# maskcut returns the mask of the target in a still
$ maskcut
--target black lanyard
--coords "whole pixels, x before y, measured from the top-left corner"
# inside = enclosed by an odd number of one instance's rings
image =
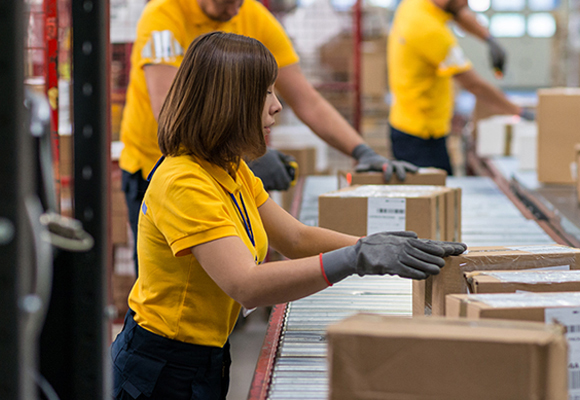
[[[240,199],[244,212],[243,213],[233,193],[229,193],[238,211],[244,225],[246,231],[251,242],[254,247],[256,246],[253,232],[249,216],[246,209],[241,192],[240,195]],[[245,218],[244,216],[245,213]]]

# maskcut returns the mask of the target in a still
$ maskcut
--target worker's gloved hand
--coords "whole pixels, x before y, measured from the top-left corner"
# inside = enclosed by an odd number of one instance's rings
[[[490,35],[487,40],[492,68],[497,73],[503,75],[504,71],[504,68],[506,60],[506,55],[505,51],[501,45]]]
[[[282,153],[274,149],[268,148],[266,154],[259,158],[248,163],[248,165],[255,175],[262,180],[265,190],[287,190],[294,178],[291,175],[287,166],[291,161],[295,161],[294,157]]]
[[[384,181],[389,182],[394,172],[395,172],[399,180],[404,181],[406,177],[406,172],[414,173],[418,171],[418,167],[410,163],[403,161],[399,161],[389,160],[375,152],[371,147],[366,144],[359,144],[352,152],[351,156],[359,162],[355,168],[355,172],[379,171],[383,172]]]
[[[382,232],[362,238],[354,245],[322,254],[322,265],[328,281],[333,284],[355,273],[361,276],[366,275],[397,275],[401,277],[421,280],[439,273],[441,268],[445,265],[444,257],[462,254],[467,248],[466,244],[455,242],[446,242],[423,239],[417,239],[417,235],[413,232]]]
[[[527,109],[523,108],[519,114],[520,117],[525,120],[530,121],[534,121],[535,119],[535,112],[529,109]]]

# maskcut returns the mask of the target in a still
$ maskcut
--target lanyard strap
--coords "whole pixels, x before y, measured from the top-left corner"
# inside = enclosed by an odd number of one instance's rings
[[[240,199],[244,212],[243,213],[233,193],[229,193],[238,211],[244,225],[245,229],[252,244],[255,248],[255,241],[253,231],[251,225],[250,219],[245,206],[241,192],[240,194]],[[245,218],[244,216],[245,213]]]

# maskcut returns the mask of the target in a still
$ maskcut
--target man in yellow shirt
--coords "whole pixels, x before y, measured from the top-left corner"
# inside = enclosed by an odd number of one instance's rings
[[[296,115],[322,139],[332,146],[357,160],[359,170],[384,170],[386,180],[395,171],[400,179],[404,179],[406,171],[415,171],[416,167],[407,163],[387,160],[373,151],[347,122],[306,80],[298,64],[298,57],[281,25],[263,5],[255,0],[152,0],[145,8],[137,27],[137,36],[132,50],[130,80],[121,128],[121,140],[124,144],[119,163],[123,173],[123,186],[126,196],[132,230],[136,234],[139,211],[147,183],[146,178],[161,155],[157,142],[157,117],[177,70],[190,43],[198,36],[213,31],[221,31],[249,36],[262,42],[273,54],[278,64],[279,72],[276,86],[280,94]],[[284,155],[269,150],[265,156],[250,165],[254,173],[261,178],[267,190],[280,190],[287,189],[291,179],[284,165]]]
[[[403,0],[397,9],[388,41],[388,60],[389,82],[393,97],[393,101],[389,121],[393,154],[396,159],[407,161],[419,166],[431,166],[445,169],[449,174],[453,173],[446,146],[446,137],[449,132],[453,109],[453,80],[475,95],[478,101],[486,103],[499,114],[519,114],[525,117],[521,108],[510,102],[502,92],[481,78],[472,67],[447,24],[450,20],[454,20],[464,30],[487,42],[489,46],[492,64],[497,73],[502,73],[505,59],[505,52],[490,35],[488,30],[479,24],[468,7],[467,0]]]

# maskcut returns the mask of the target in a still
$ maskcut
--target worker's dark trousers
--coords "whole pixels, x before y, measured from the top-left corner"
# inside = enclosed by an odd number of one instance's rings
[[[177,341],[154,334],[139,326],[133,319],[134,312],[130,309],[125,318],[124,327],[111,346],[111,353],[113,365],[114,389],[114,396],[116,400],[142,399],[167,400],[225,400],[229,385],[229,371],[231,362],[228,342],[223,348],[195,345]]]
[[[134,240],[134,250],[135,270],[136,276],[138,276],[137,244],[137,240],[138,220],[142,202],[149,183],[147,180],[143,179],[141,170],[138,171],[132,174],[126,171],[122,170],[122,190],[124,191],[128,212],[129,220]]]
[[[446,170],[449,175],[453,175],[452,168],[446,144],[446,137],[434,139],[424,139],[406,133],[389,126],[390,130],[391,143],[393,155],[395,159],[409,162],[420,167],[434,167]]]

